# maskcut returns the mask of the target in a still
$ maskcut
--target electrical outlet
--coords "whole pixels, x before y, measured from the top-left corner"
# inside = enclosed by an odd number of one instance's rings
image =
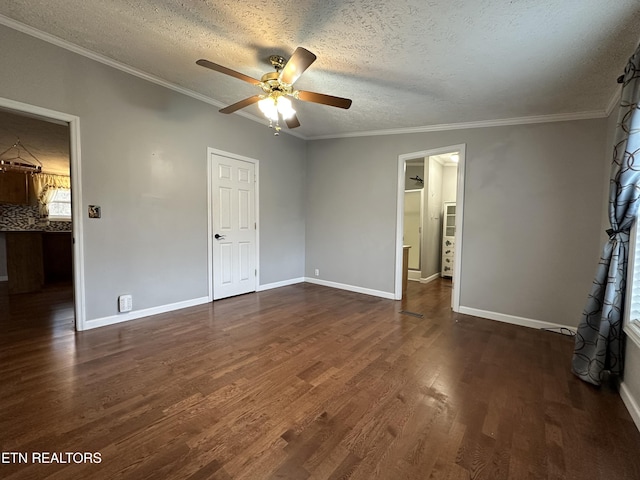
[[[317,278],[320,274],[319,268],[318,270],[316,267],[315,271],[315,275]]]
[[[132,310],[132,295],[122,295],[118,297],[118,306],[119,312],[128,312]]]

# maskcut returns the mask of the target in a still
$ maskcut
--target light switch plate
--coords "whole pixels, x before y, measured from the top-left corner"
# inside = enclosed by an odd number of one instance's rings
[[[89,218],[101,218],[101,207],[99,206],[93,205],[89,205],[88,208],[88,214]]]

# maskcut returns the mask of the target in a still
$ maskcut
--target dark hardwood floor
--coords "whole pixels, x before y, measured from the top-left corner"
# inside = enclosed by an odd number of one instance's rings
[[[0,478],[17,479],[310,479],[640,479],[640,435],[617,393],[607,386],[597,389],[578,380],[569,371],[573,339],[564,336],[452,313],[449,307],[451,284],[441,280],[424,286],[410,281],[408,301],[398,302],[307,284],[285,287],[86,332],[74,333],[70,288],[49,289],[35,296],[8,296],[0,285],[0,440],[2,455]],[[34,463],[33,458],[48,458],[40,452],[53,452],[66,463]],[[7,452],[19,452],[28,457],[25,463],[10,459]],[[88,452],[88,458],[72,454]]]

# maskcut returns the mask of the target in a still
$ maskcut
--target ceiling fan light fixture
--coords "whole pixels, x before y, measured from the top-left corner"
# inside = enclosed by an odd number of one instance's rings
[[[285,97],[279,96],[276,101],[277,109],[284,119],[288,119],[293,117],[297,113],[293,108],[291,100]]]
[[[257,103],[260,109],[267,119],[274,121],[278,121],[278,111],[275,99],[274,100],[271,96],[267,96],[261,100]]]
[[[279,115],[281,115],[283,119],[288,119],[293,117],[296,113],[292,106],[292,102],[287,98],[282,96],[270,95],[266,96],[258,102],[258,106],[268,120],[275,122],[279,121]]]

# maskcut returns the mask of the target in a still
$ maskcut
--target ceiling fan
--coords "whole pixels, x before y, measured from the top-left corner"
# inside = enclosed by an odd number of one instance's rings
[[[273,55],[269,57],[269,61],[276,71],[264,74],[260,80],[251,77],[201,58],[196,63],[201,66],[231,76],[260,87],[264,93],[249,97],[219,110],[222,113],[228,114],[251,105],[257,102],[261,110],[270,121],[270,126],[275,128],[275,135],[278,135],[281,128],[279,124],[279,119],[281,115],[289,129],[301,126],[288,96],[299,100],[347,109],[351,106],[352,100],[324,94],[294,89],[293,85],[304,72],[317,58],[313,53],[299,46],[288,61],[280,55]]]

